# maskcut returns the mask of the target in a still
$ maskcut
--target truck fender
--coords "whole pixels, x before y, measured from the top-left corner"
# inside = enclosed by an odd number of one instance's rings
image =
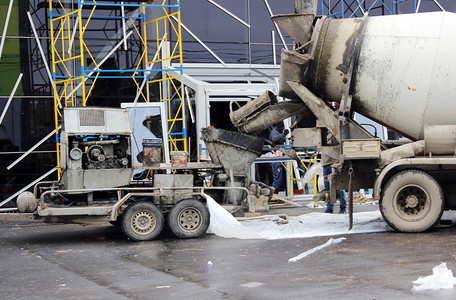
[[[397,160],[391,163],[381,170],[377,175],[377,177],[374,184],[374,190],[373,199],[376,201],[380,200],[381,189],[383,185],[383,182],[386,176],[394,169],[399,166],[406,165],[411,165],[412,163],[411,159],[409,158],[405,158],[407,159],[403,159]]]
[[[388,165],[382,169],[378,171],[377,178],[374,184],[374,190],[373,199],[377,201],[380,200],[380,195],[384,180],[391,171],[400,166],[409,166],[412,168],[420,169],[420,166],[426,165],[430,165],[434,166],[439,165],[452,165],[456,167],[456,158],[452,157],[441,157],[443,158],[435,157],[419,157],[417,158],[406,158],[397,160]]]

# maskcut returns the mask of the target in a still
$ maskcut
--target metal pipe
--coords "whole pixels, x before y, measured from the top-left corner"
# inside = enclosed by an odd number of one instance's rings
[[[4,43],[6,36],[7,30],[9,23],[10,16],[12,8],[12,5],[14,0],[10,0],[6,17],[4,27],[2,36],[0,44],[0,58],[1,60],[2,50],[3,52]]]
[[[15,161],[6,168],[9,170],[13,167],[24,158],[28,155],[35,149],[56,133],[56,131],[55,129],[45,137],[31,148],[21,156]],[[58,128],[60,131],[61,126],[60,124]]]
[[[19,210],[16,208],[0,208],[0,212],[13,212]]]
[[[187,27],[181,22],[181,25],[184,30],[188,33],[199,43],[213,56],[226,68],[228,68],[228,67],[223,60],[219,57],[202,41]],[[178,22],[178,19],[174,16],[172,16],[173,19],[177,22]]]
[[[274,31],[270,32],[272,33],[272,39],[273,55],[273,65],[276,66],[277,66],[276,51],[275,37],[275,33]]]
[[[57,167],[55,167],[49,171],[26,186],[3,201],[0,203],[0,207],[7,203],[13,199],[21,193],[25,191],[32,186],[48,176],[54,172],[59,168]]]
[[[277,24],[274,21],[274,25],[276,29],[283,44],[284,48],[288,50],[288,48],[286,44],[282,34]],[[270,17],[274,16],[273,15],[272,11],[268,2],[268,0],[263,0],[269,13]]]
[[[245,26],[249,28],[250,28],[250,25],[232,13],[223,7],[219,4],[212,0],[207,0],[207,1],[215,6],[226,13]]]
[[[7,151],[5,152],[0,152],[0,155],[4,155],[19,154],[23,154],[27,152],[25,151],[10,151],[12,152]],[[42,150],[44,151],[35,151],[32,153],[37,154],[45,154],[56,153],[56,150],[46,150],[48,151]]]
[[[20,73],[15,84],[8,100],[3,110],[2,114],[0,118],[0,125],[1,125],[4,118],[11,102],[19,84],[24,74]]]
[[[75,35],[77,31],[79,19],[78,17],[75,22],[73,27],[73,31],[70,41],[68,48],[68,54],[71,54],[71,49],[74,41]]]
[[[123,40],[124,44],[124,50],[126,51],[128,50],[127,45],[126,29],[125,14],[124,3],[122,0],[121,4],[122,4],[121,8],[122,22]]]
[[[27,15],[29,19],[36,41],[46,69],[52,86],[54,89],[53,81],[54,83],[53,79],[46,57],[42,48],[42,46],[38,37],[38,35],[36,31],[36,27],[35,26],[32,18],[30,12],[27,12]]]

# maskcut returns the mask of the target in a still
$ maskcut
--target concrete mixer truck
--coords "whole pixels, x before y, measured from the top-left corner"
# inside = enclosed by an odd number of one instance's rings
[[[430,229],[440,218],[444,210],[456,209],[456,45],[453,40],[456,35],[456,14],[444,12],[416,14],[370,17],[347,19],[334,19],[305,14],[277,15],[272,18],[294,41],[297,46],[292,51],[282,50],[281,72],[279,95],[295,103],[299,101],[317,117],[317,125],[312,128],[294,128],[291,138],[294,147],[316,147],[323,153],[336,159],[330,179],[331,188],[328,197],[333,203],[341,190],[348,190],[351,196],[354,189],[373,188],[373,198],[378,200],[383,217],[392,228],[401,232],[420,232]],[[231,113],[232,120],[241,132],[256,133],[258,129],[278,121],[273,114],[265,113],[277,104],[273,101],[265,101],[263,97],[257,101],[268,104],[249,105],[258,109],[246,114],[236,111]],[[354,120],[354,112],[365,116],[408,138],[408,143],[388,143],[373,136]],[[352,198],[349,196],[349,211],[353,213]],[[328,134],[335,137],[335,142],[328,142]],[[336,102],[341,105],[336,110],[330,102]]]

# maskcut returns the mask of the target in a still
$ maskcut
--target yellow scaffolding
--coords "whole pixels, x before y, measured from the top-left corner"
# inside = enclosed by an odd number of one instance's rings
[[[150,99],[149,89],[151,85],[156,84],[160,87],[159,101],[167,103],[168,138],[170,145],[170,150],[178,150],[187,151],[187,137],[184,100],[183,69],[181,29],[180,0],[175,0],[175,4],[167,4],[166,0],[156,0],[139,3],[108,2],[84,1],[78,0],[76,9],[66,7],[59,1],[49,1],[54,100],[57,154],[57,164],[60,168],[59,148],[59,127],[62,117],[63,107],[86,106],[98,78],[131,78],[137,88],[138,93],[143,101],[149,102],[157,99]],[[102,63],[96,61],[93,54],[98,50],[91,49],[85,40],[87,28],[96,28],[96,24],[91,26],[94,20],[110,22],[123,22],[124,32],[124,42],[130,37],[140,42],[141,54],[138,60],[133,62],[134,68],[130,69],[107,70],[102,68]],[[105,10],[118,9],[122,10],[122,16],[114,16]],[[130,12],[137,11],[138,15],[126,15],[124,9],[128,7]],[[138,82],[139,77],[146,83],[146,95],[142,89],[143,85]],[[154,19],[148,21],[147,16],[152,14],[149,10],[153,10]],[[129,20],[129,32],[126,36],[125,25]],[[94,39],[94,29],[89,38]],[[93,69],[87,69],[86,66],[94,65]],[[156,51],[154,56],[148,51]],[[102,11],[99,14],[97,8]]]
[[[75,106],[74,83],[83,79],[81,74],[74,72],[74,66],[84,61],[82,52],[76,54],[75,48],[71,45],[73,41],[72,34],[75,29],[82,30],[81,13],[80,9],[69,12],[66,11],[62,3],[59,0],[58,2],[64,13],[63,15],[58,15],[50,19],[51,41],[52,70],[53,76],[54,106],[54,119],[56,134],[57,162],[57,166],[60,167],[60,149],[59,126],[61,122],[63,107],[71,107]],[[50,15],[52,16],[53,12],[53,4],[52,0],[49,4]],[[60,180],[60,168],[57,176]],[[82,47],[82,39],[80,42],[80,47]],[[85,93],[83,84],[83,95]],[[77,20],[76,24],[73,20]]]
[[[160,98],[160,102],[167,102],[168,117],[167,121],[168,123],[170,150],[180,150],[187,151],[187,135],[185,117],[183,73],[182,42],[181,19],[180,10],[170,13],[163,6],[163,16],[143,23],[143,32],[146,34],[150,30],[154,31],[156,38],[156,55],[151,59],[146,47],[145,55],[146,65],[151,66],[157,64],[161,64],[162,79],[147,80],[147,86],[154,84],[159,84]],[[169,39],[171,35],[177,36],[174,43]],[[174,99],[177,104],[174,108],[172,105]],[[167,1],[163,0],[162,5]],[[178,67],[174,67],[177,62]],[[178,23],[175,25],[173,20]],[[147,97],[146,101],[150,101]],[[143,10],[145,13],[145,6]]]

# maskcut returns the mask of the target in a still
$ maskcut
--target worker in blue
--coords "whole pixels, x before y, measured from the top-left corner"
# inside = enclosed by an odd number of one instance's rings
[[[325,190],[322,192],[329,192],[330,189],[329,176],[332,172],[332,166],[331,166],[335,161],[332,160],[332,158],[326,155],[322,154],[322,162],[323,170],[324,182]],[[344,190],[340,190],[340,208],[339,213],[341,213],[342,214],[346,212],[347,203],[346,202],[346,194]],[[334,204],[329,201],[328,201],[325,212],[328,213],[333,213],[334,209]]]
[[[275,162],[271,164],[273,179],[272,186],[274,189],[275,193],[285,190],[285,178],[284,173],[285,171],[283,167],[281,162]],[[284,145],[286,140],[287,134],[288,136],[289,130],[284,128],[284,124],[282,120],[281,122],[277,123],[271,131],[269,136],[269,140],[276,145]],[[276,151],[276,156],[281,156],[281,151]]]
[[[330,187],[329,176],[332,172],[332,164],[336,163],[337,159],[323,153],[321,155],[321,164],[323,168],[324,184],[325,188],[323,192],[330,192]],[[346,194],[344,190],[340,190],[340,208],[339,213],[344,214],[346,211],[347,205],[346,198]],[[327,137],[327,145],[335,145],[339,143],[332,133],[328,132]],[[325,212],[328,213],[333,213],[334,209],[334,204],[328,200]],[[333,102],[332,105],[336,110],[339,109],[339,102]]]
[[[332,164],[338,161],[334,158],[322,153],[321,156],[321,163],[323,168],[324,184],[325,190],[322,192],[330,192],[330,187],[329,176],[332,172]],[[346,211],[347,204],[346,201],[346,194],[344,190],[340,190],[340,209],[339,213],[344,214]],[[325,212],[328,213],[333,213],[334,209],[334,204],[329,201],[328,200]],[[335,143],[336,141],[333,135],[329,133],[327,139],[328,137],[328,143]]]

